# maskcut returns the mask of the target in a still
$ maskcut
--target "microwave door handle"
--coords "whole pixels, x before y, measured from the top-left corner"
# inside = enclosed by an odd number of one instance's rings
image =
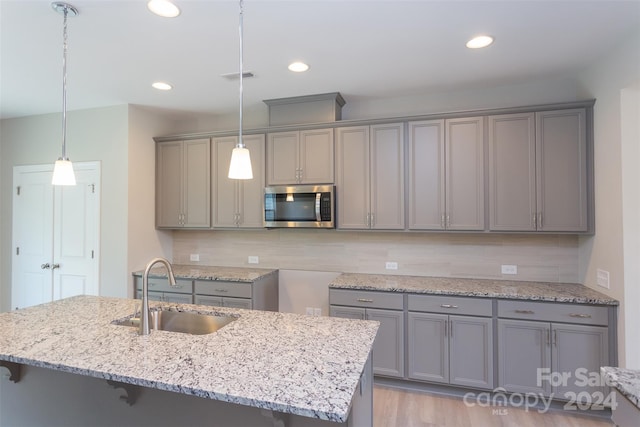
[[[315,207],[316,221],[320,222],[321,220],[320,205],[321,207],[321,194],[323,194],[319,192],[317,193],[316,194]]]

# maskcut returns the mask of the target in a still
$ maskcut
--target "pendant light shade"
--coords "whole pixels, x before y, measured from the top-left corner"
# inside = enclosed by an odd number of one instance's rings
[[[253,176],[249,150],[245,146],[242,133],[243,129],[243,1],[240,0],[239,5],[240,12],[239,13],[239,83],[239,131],[238,142],[232,153],[229,170],[228,177],[232,179],[252,179]]]
[[[63,78],[62,85],[63,91],[62,104],[62,156],[55,162],[52,183],[54,185],[76,185],[75,177],[72,164],[66,154],[66,74],[67,52],[67,16],[77,16],[78,12],[76,8],[66,3],[59,2],[55,2],[50,5],[57,12],[63,14],[64,18],[63,25],[63,53],[62,70]]]

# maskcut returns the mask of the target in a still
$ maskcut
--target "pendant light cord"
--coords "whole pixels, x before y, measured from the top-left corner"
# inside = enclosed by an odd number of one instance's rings
[[[62,114],[63,123],[62,130],[62,160],[67,160],[66,153],[66,81],[67,51],[67,27],[68,7],[64,5],[63,15],[64,13],[63,28],[63,75]]]
[[[240,0],[239,3],[239,131],[238,148],[245,148],[245,145],[243,141],[243,137],[242,133],[243,129],[243,0]]]

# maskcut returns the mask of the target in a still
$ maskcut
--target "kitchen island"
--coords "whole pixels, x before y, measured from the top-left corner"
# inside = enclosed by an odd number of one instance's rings
[[[287,425],[292,426],[371,425],[372,389],[371,350],[378,328],[378,322],[312,317],[283,313],[155,302],[150,303],[153,311],[159,309],[238,317],[233,321],[213,334],[199,335],[154,330],[149,336],[139,336],[137,328],[117,325],[113,322],[130,317],[139,301],[106,297],[78,296],[0,315],[0,363],[12,371],[12,378],[0,378],[0,425],[159,425],[256,426]],[[129,405],[117,399],[123,390]]]

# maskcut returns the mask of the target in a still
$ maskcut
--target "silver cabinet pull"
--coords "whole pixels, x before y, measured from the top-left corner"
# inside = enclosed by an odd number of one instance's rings
[[[532,213],[532,229],[534,229],[534,231],[537,227],[537,218],[536,213]]]
[[[541,211],[538,215],[538,229],[542,229],[543,227],[543,218],[542,213]]]
[[[460,308],[456,305],[448,304],[441,304],[440,307],[444,308],[448,308],[455,309]]]
[[[515,310],[515,313],[522,314],[534,314],[536,313],[532,310]]]
[[[449,334],[452,339],[453,336],[453,329],[454,331],[453,325],[453,321],[451,320],[449,320],[450,325],[449,330],[450,328]]]
[[[444,323],[444,336],[447,337],[448,337],[448,328],[449,322],[447,319]]]
[[[360,302],[369,303],[373,303],[373,300],[371,299],[362,298],[358,298],[357,301]]]
[[[216,292],[221,292],[225,293],[229,291],[228,289],[215,289]]]
[[[546,331],[546,341],[548,347],[550,344],[550,331],[548,328]]]
[[[51,268],[50,264],[48,263],[44,263],[46,264],[41,264],[41,269],[47,269]]]
[[[569,316],[575,318],[591,318],[592,316],[588,314],[572,313],[570,313]]]
[[[557,332],[555,329],[553,332],[553,345],[556,346],[557,346]]]
[[[441,228],[444,229],[445,227],[445,215],[443,212],[441,215]]]

